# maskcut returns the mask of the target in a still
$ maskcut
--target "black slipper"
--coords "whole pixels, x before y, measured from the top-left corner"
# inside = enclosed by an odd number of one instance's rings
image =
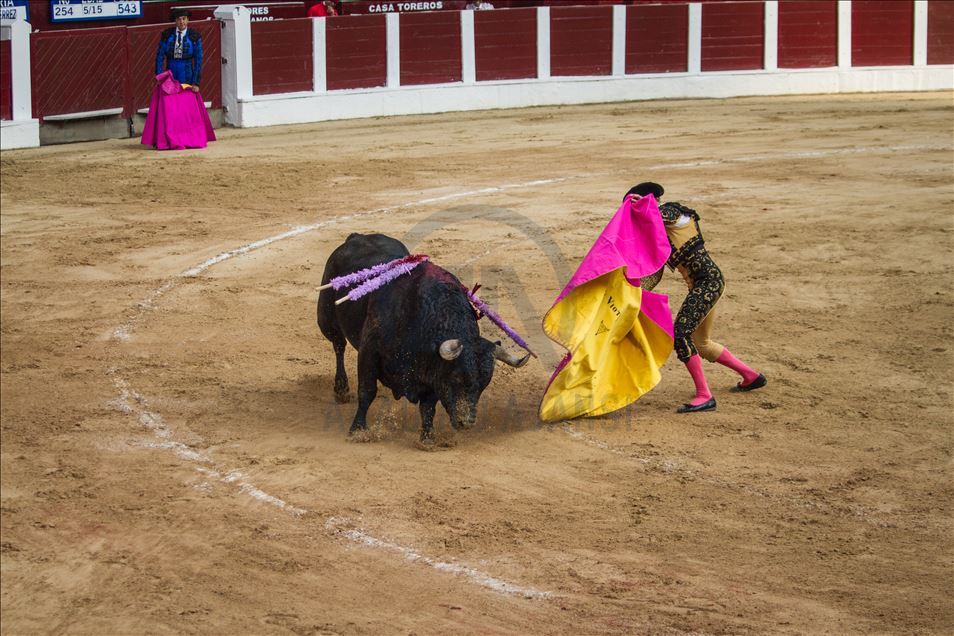
[[[677,413],[691,413],[696,412],[711,411],[716,409],[716,399],[713,397],[703,403],[698,405],[684,404],[677,409]]]
[[[752,381],[748,384],[744,385],[741,382],[736,385],[735,390],[741,392],[746,392],[758,389],[767,385],[767,379],[763,374],[759,374],[757,378]]]

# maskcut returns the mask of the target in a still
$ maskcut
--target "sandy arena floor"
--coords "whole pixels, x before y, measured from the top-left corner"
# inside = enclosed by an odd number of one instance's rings
[[[220,132],[218,141],[202,152],[157,153],[126,139],[2,153],[2,632],[7,633],[292,633],[296,634],[949,633],[954,629],[952,434],[954,417],[954,102],[950,93],[653,102],[426,116]],[[747,395],[728,392],[737,379],[723,367],[706,367],[720,406],[716,413],[684,416],[673,412],[692,390],[688,375],[673,356],[656,391],[613,416],[552,426],[538,424],[535,408],[560,353],[539,330],[539,320],[628,187],[645,178],[664,183],[668,196],[700,211],[710,250],[728,278],[715,336],[769,376],[768,388]],[[416,409],[382,391],[371,410],[377,441],[358,445],[345,439],[354,407],[333,402],[333,353],[315,325],[316,288],[328,253],[352,231],[389,232],[469,282],[482,281],[484,295],[543,355],[523,369],[499,368],[483,400],[477,429],[453,436],[442,411],[437,424],[443,447],[429,454],[414,447],[420,425]],[[660,287],[678,308],[685,286],[671,274]]]

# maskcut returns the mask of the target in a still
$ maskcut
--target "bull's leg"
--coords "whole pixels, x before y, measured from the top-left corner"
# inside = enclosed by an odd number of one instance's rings
[[[348,379],[344,364],[344,353],[347,343],[346,338],[339,325],[334,306],[334,297],[330,290],[324,290],[319,295],[317,310],[317,321],[321,332],[332,344],[336,359],[336,370],[334,383],[335,402],[342,403],[350,401],[350,396]]]
[[[344,362],[344,354],[346,346],[346,341],[342,335],[340,339],[332,342],[334,351],[336,358],[336,370],[334,382],[334,393],[336,402],[341,403],[349,402],[351,398],[348,378]]]
[[[420,440],[423,443],[433,443],[433,420],[436,410],[436,400],[432,398],[422,398],[419,404],[422,424],[422,428]]]
[[[354,419],[349,431],[349,435],[359,430],[367,429],[367,412],[377,393],[377,360],[375,355],[368,352],[370,348],[361,348],[358,355],[358,387],[357,392],[358,404]]]

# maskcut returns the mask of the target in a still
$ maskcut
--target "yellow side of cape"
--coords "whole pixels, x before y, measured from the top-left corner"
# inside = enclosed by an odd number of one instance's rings
[[[551,309],[544,318],[543,327],[546,333],[569,350],[572,356],[549,385],[540,406],[540,419],[550,422],[584,416],[597,416],[614,411],[633,402],[657,385],[661,377],[659,370],[672,351],[672,339],[657,325],[640,312],[642,290],[627,281],[622,267],[575,288]]]

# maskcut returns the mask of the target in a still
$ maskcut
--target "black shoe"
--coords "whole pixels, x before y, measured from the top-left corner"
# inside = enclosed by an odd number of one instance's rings
[[[744,385],[741,382],[736,385],[735,390],[741,392],[746,392],[758,389],[767,385],[767,379],[763,374],[759,374],[757,378],[752,381],[748,384]]]
[[[677,409],[677,413],[690,413],[716,410],[716,399],[713,397],[703,403],[698,405],[684,404]]]

